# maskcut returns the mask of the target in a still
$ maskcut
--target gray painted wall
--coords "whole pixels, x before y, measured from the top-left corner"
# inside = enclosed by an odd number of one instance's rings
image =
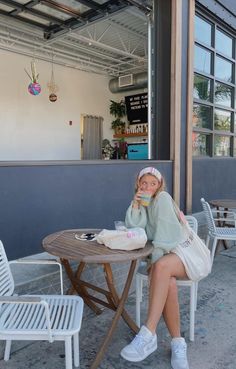
[[[113,221],[119,219],[124,219],[125,212],[133,196],[135,177],[139,170],[148,165],[153,165],[159,169],[166,178],[169,192],[172,193],[172,162],[129,162],[123,161],[105,162],[100,161],[96,163],[77,162],[77,164],[51,165],[46,164],[22,166],[0,166],[0,238],[3,242],[9,259],[13,259],[24,256],[42,252],[41,241],[46,235],[63,229],[92,227],[99,228],[114,228]]]
[[[223,198],[225,199],[230,198],[236,199],[236,158],[208,158],[204,159],[193,159],[193,212],[201,211],[202,210],[200,202],[200,198],[203,197],[208,201],[209,200]]]

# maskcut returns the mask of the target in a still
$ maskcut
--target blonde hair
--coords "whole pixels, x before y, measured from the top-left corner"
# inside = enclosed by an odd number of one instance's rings
[[[160,192],[165,190],[166,189],[166,185],[165,180],[163,177],[164,176],[161,176],[161,180],[157,180],[159,181],[160,185],[153,197],[156,197]],[[142,179],[144,175],[150,175],[157,179],[159,179],[154,175],[152,174],[154,173],[149,172],[151,173],[147,172],[149,173],[145,173],[143,176],[139,177],[139,174],[137,175],[135,183],[135,193],[137,193],[139,187],[139,183],[141,179]]]

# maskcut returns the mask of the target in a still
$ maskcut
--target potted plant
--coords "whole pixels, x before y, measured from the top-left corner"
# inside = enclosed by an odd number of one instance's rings
[[[111,127],[115,132],[115,133],[119,134],[117,133],[124,133],[125,129],[125,122],[121,121],[121,119],[119,118],[116,119],[111,122]]]
[[[103,139],[102,144],[102,151],[103,159],[108,160],[112,158],[115,150],[113,146],[111,145],[109,140],[107,139]]]
[[[125,105],[123,101],[117,102],[110,100],[111,104],[110,105],[110,114],[114,116],[116,119],[112,121],[111,126],[111,127],[115,132],[116,133],[124,133],[125,131],[125,122],[120,119],[125,116],[126,112]]]

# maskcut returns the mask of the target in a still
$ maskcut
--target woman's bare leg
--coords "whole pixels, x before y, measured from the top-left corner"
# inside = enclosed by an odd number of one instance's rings
[[[178,314],[179,308],[178,303],[171,307],[171,303],[169,301],[177,299],[172,294],[170,289],[170,296],[168,296],[170,285],[171,278],[174,277],[182,279],[187,277],[183,263],[180,259],[176,254],[171,253],[164,256],[160,259],[152,266],[150,278],[149,298],[149,302],[148,317],[146,323],[147,328],[154,334],[156,330],[157,325],[163,312],[165,307],[165,317],[168,323],[168,328],[175,334],[179,333],[179,318],[174,326],[174,320]],[[174,318],[170,317],[173,313]]]
[[[179,307],[178,294],[178,290],[175,276],[170,279],[169,289],[165,305],[163,311],[163,317],[170,334],[172,338],[175,337],[180,337],[180,318]]]

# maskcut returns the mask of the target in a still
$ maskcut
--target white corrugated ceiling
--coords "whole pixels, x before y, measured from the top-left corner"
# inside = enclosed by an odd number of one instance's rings
[[[147,70],[147,50],[148,16],[152,1],[101,1],[85,0],[81,1],[67,0],[33,0],[29,1],[21,0],[16,1],[10,0],[0,0],[0,48],[22,54],[49,61],[63,65],[91,72],[113,76],[118,76],[130,73],[139,73]]]

